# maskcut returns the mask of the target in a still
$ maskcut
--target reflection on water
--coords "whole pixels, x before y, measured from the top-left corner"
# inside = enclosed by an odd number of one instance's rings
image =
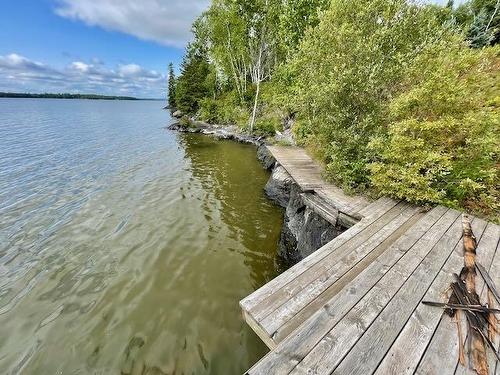
[[[159,102],[133,102],[30,100],[2,99],[0,103],[0,373],[53,374],[57,373],[234,374],[241,373],[264,354],[265,348],[241,319],[237,301],[275,275],[275,253],[281,222],[281,211],[264,198],[262,189],[268,176],[256,161],[254,148],[194,135],[180,135],[162,130],[167,120]]]

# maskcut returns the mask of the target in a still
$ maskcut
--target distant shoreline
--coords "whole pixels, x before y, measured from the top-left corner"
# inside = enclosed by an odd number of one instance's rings
[[[32,93],[20,93],[0,92],[0,98],[30,98],[39,99],[43,98],[60,99],[79,99],[102,100],[162,100],[160,99],[145,99],[127,96],[113,96],[90,94],[81,94],[59,93],[61,94],[49,93],[38,94]]]

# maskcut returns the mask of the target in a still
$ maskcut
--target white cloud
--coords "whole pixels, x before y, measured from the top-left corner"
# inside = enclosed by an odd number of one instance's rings
[[[76,70],[81,72],[84,73],[88,72],[90,65],[87,64],[83,62],[78,61],[71,63],[71,67]]]
[[[119,65],[114,69],[107,68],[103,63],[96,59],[89,62],[75,61],[64,68],[60,69],[36,62],[18,54],[13,53],[5,56],[0,56],[0,91],[63,92],[92,93],[114,95],[118,93],[141,97],[163,97],[166,84],[166,76],[153,70],[149,70],[137,64],[127,64]]]
[[[139,65],[135,64],[128,64],[124,65],[120,65],[119,67],[119,71],[121,75],[126,76],[135,76],[141,73],[142,72],[142,68]]]
[[[29,60],[22,56],[15,53],[10,54],[5,56],[0,56],[0,65],[8,68],[17,70],[18,69],[27,69],[32,70],[43,71],[49,69],[44,64],[37,62]]]
[[[135,36],[141,39],[154,41],[164,45],[179,47],[183,47],[190,38],[191,25],[195,18],[207,8],[209,1],[205,0],[58,0],[58,5],[54,11],[59,15],[66,18],[82,21],[89,25],[101,27],[107,29],[121,32]]]

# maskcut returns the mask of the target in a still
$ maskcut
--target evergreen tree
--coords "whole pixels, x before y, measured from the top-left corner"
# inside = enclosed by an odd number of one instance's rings
[[[177,106],[175,96],[176,98],[176,79],[174,71],[173,63],[170,63],[168,67],[168,105],[172,113],[173,112],[174,112]]]
[[[199,110],[201,101],[211,94],[207,82],[210,71],[209,63],[205,55],[190,46],[181,66],[181,73],[176,83],[175,94],[175,101],[177,108],[186,114],[193,115]]]
[[[468,40],[472,48],[480,48],[485,46],[498,44],[500,41],[500,0],[471,0],[460,5],[455,11],[454,16],[458,24],[465,30]]]
[[[480,48],[489,45],[494,38],[494,34],[492,29],[488,29],[488,24],[491,17],[487,13],[483,7],[475,17],[467,32],[467,39],[469,40],[471,47],[476,48]]]

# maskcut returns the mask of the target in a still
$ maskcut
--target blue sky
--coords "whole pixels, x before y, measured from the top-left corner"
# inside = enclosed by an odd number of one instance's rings
[[[2,1],[0,16],[0,91],[43,92],[81,92],[132,95],[142,97],[163,97],[167,64],[171,61],[178,65],[182,57],[184,47],[190,35],[190,23],[206,7],[207,1],[202,0],[26,0]]]
[[[171,61],[178,65],[182,57],[184,47],[190,37],[190,24],[207,6],[209,0],[4,0],[1,5],[0,20],[0,91],[33,92],[78,92],[145,97],[163,97],[166,84],[166,66]],[[434,0],[443,3],[447,0]]]

